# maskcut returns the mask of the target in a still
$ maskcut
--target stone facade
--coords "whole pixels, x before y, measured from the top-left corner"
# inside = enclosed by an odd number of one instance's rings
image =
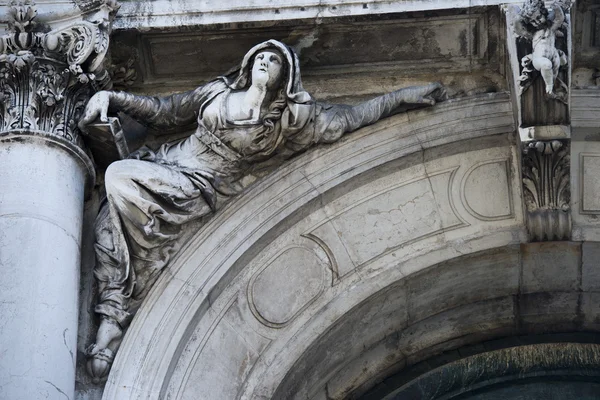
[[[598,360],[599,222],[600,116],[598,8],[594,1],[508,1],[299,2],[205,3],[156,1],[140,2],[21,2],[0,6],[0,78],[0,264],[7,272],[0,280],[0,309],[5,318],[0,328],[0,348],[9,349],[0,360],[0,398],[141,399],[239,399],[450,398],[484,386],[489,399],[510,395],[513,385],[523,384],[535,399],[550,383],[532,384],[531,376],[561,377],[565,383],[555,393],[597,393],[600,365]],[[198,131],[197,110],[210,107],[212,98],[190,108],[193,118],[177,116],[193,100],[166,103],[139,96],[165,96],[198,88],[239,64],[252,70],[257,53],[248,50],[271,39],[291,47],[280,51],[290,77],[285,97],[285,140],[329,110],[351,110],[344,121],[367,121],[330,140],[314,140],[255,172],[228,201],[201,192],[208,205],[175,230],[162,212],[159,220],[173,237],[163,263],[148,280],[143,267],[126,269],[141,279],[135,304],[109,313],[102,304],[133,293],[112,284],[95,253],[116,230],[102,220],[102,198],[108,193],[112,210],[133,210],[128,193],[115,191],[143,160],[116,161],[145,145],[152,150],[136,157],[145,160],[166,142],[182,141]],[[136,253],[143,237],[123,228],[123,247],[143,266],[149,264],[148,253]],[[235,74],[228,91],[242,94],[252,83]],[[167,196],[149,177],[142,198]],[[359,106],[390,92],[399,101],[374,103],[374,109]],[[224,101],[231,117],[247,103]],[[472,381],[465,365],[476,365],[479,382]],[[124,225],[138,214],[117,214]],[[265,113],[260,107],[238,120]],[[500,380],[506,384],[496,391],[489,383]],[[413,85],[417,91],[395,91]]]

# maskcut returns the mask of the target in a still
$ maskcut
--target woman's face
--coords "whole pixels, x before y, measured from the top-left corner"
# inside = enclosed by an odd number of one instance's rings
[[[269,89],[273,89],[278,87],[282,78],[283,68],[283,58],[279,53],[274,51],[265,50],[256,54],[252,70],[252,84],[261,85],[265,85]]]

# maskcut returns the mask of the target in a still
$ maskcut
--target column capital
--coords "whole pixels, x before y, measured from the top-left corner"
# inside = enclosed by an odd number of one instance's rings
[[[96,91],[110,87],[110,76],[104,66],[104,61],[108,48],[111,23],[118,6],[113,0],[77,1],[78,8],[63,16],[56,22],[50,22],[51,16],[39,16],[35,3],[28,1],[11,2],[8,8],[8,28],[6,34],[0,36],[0,135],[5,137],[16,131],[20,135],[43,133],[45,137],[53,136],[83,149],[84,145],[77,123],[89,99]]]

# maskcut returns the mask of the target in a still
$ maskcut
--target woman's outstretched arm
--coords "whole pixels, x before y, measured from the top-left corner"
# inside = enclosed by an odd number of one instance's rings
[[[165,97],[136,95],[124,92],[106,91],[101,91],[97,93],[89,100],[79,124],[81,130],[98,118],[103,122],[107,121],[108,112],[123,112],[145,125],[157,128],[166,128],[189,125],[193,124],[197,120],[199,110],[202,104],[209,99],[211,95],[218,92],[223,83],[219,81],[214,81],[206,85],[187,92],[170,95]]]
[[[354,106],[340,105],[335,105],[323,111],[317,119],[317,129],[321,135],[319,142],[331,143],[339,139],[343,134],[351,132],[374,123],[381,119],[391,115],[403,105],[433,105],[445,99],[445,92],[443,86],[438,82],[423,86],[407,87],[372,99]]]

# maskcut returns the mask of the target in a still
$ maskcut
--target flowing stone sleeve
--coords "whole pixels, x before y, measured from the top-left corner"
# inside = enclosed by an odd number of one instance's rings
[[[310,105],[299,104],[288,108],[282,117],[282,128],[285,138],[285,147],[279,155],[288,158],[295,153],[300,152],[317,143],[332,143],[340,139],[343,135],[372,124],[401,110],[421,105],[430,106],[446,98],[445,90],[440,83],[432,83],[427,85],[404,88],[369,100],[355,106],[345,105],[333,105],[316,102]]]
[[[119,111],[129,115],[143,124],[155,128],[169,128],[185,126],[195,123],[202,108],[219,93],[225,89],[225,83],[219,80],[216,80],[190,91],[179,93],[164,97],[134,95],[129,93],[121,92],[110,92],[110,107],[111,111]]]
[[[438,82],[423,86],[404,88],[372,99],[355,106],[343,105],[337,105],[321,106],[315,120],[315,141],[323,143],[331,143],[340,139],[342,135],[372,124],[395,113],[401,105],[414,104],[433,105],[444,98],[445,94],[442,87]]]

